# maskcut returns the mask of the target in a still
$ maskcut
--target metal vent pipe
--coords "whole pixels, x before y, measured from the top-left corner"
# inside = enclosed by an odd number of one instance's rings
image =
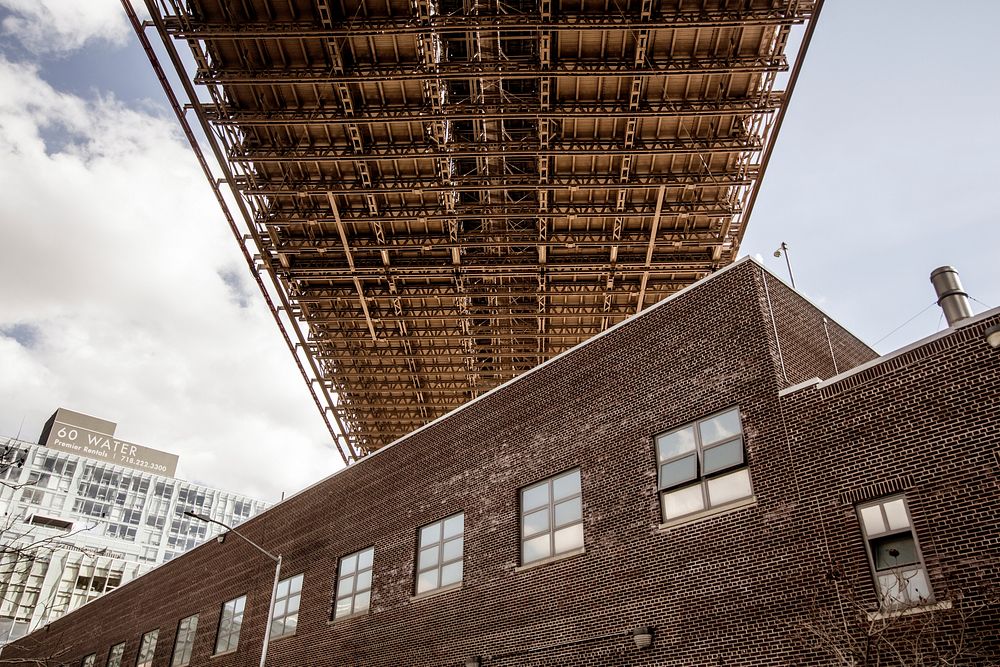
[[[948,325],[952,326],[973,315],[967,294],[962,287],[958,273],[952,266],[941,266],[930,273],[930,279],[935,289],[938,298],[937,302],[944,312]]]

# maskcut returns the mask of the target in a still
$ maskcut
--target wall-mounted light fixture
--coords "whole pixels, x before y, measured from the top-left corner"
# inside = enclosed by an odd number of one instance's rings
[[[990,346],[994,348],[1000,348],[1000,325],[995,325],[985,331],[985,339]]]
[[[653,630],[648,626],[637,626],[632,631],[632,637],[635,644],[638,649],[642,650],[651,647],[653,640]]]

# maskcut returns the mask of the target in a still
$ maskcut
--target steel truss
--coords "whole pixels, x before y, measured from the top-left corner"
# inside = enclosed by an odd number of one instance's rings
[[[628,0],[602,8],[579,0],[282,0],[144,0],[150,23],[140,24],[130,0],[122,1],[345,461],[355,460],[650,305],[734,260],[823,0]],[[784,90],[779,89],[788,42],[796,25],[803,37]],[[179,94],[159,63],[164,54],[180,79]],[[147,35],[150,28],[161,38],[155,49]]]

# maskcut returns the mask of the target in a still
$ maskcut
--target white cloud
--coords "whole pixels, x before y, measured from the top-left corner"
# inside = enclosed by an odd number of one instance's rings
[[[62,53],[76,50],[91,42],[103,41],[121,45],[126,39],[130,29],[124,10],[118,0],[0,0],[0,6],[12,12],[2,22],[3,33],[20,41],[24,47],[35,53]]]
[[[339,460],[305,387],[257,290],[218,208],[174,122],[128,109],[113,99],[90,101],[57,91],[40,79],[36,68],[0,59],[0,182],[5,183],[0,205],[0,246],[5,249],[0,278],[0,433],[13,434],[26,414],[25,434],[34,438],[50,412],[60,405],[119,422],[120,437],[180,454],[181,476],[274,500],[333,471]],[[233,275],[243,283],[233,288]]]

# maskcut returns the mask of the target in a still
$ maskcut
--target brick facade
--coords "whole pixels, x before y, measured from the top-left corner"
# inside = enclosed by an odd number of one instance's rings
[[[271,642],[268,665],[461,665],[472,655],[486,665],[834,665],[802,636],[813,609],[837,604],[830,572],[874,604],[875,596],[854,503],[900,491],[906,494],[936,599],[983,600],[999,574],[996,490],[1000,353],[984,343],[982,331],[1000,316],[981,317],[901,355],[831,381],[783,391],[805,379],[833,377],[832,345],[840,372],[875,359],[873,352],[810,305],[751,260],[742,261],[283,502],[242,526],[240,531],[285,558],[282,576],[305,575],[297,634]],[[59,656],[53,664],[76,663],[92,652],[103,667],[111,645],[126,641],[124,665],[135,665],[141,634],[160,628],[154,666],[169,665],[178,621],[200,614],[191,665],[248,666],[258,663],[274,564],[231,535],[222,545],[212,541],[11,646],[3,657]],[[733,406],[739,406],[754,498],[736,508],[664,526],[659,502],[654,436]],[[519,489],[576,466],[581,470],[585,552],[526,568],[520,562]],[[417,597],[413,594],[418,528],[460,511],[465,513],[464,575],[461,587]],[[338,557],[375,545],[371,611],[331,622]],[[248,595],[238,651],[211,658],[222,602]],[[994,605],[984,610],[969,628],[988,650],[997,649],[1000,613]],[[655,628],[652,648],[637,650],[629,631],[639,624]]]

